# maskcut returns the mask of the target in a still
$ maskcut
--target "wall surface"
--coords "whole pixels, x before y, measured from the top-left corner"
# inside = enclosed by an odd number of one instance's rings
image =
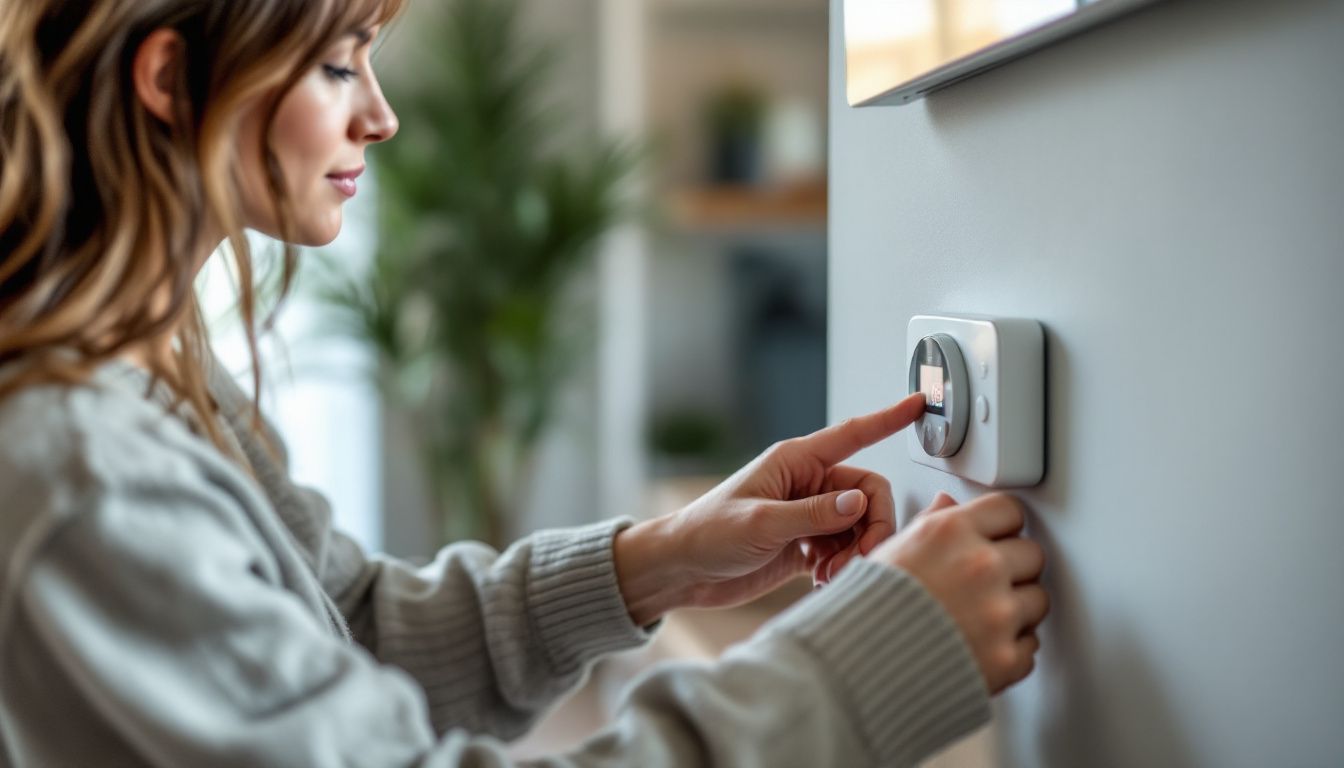
[[[1344,300],[1344,2],[1172,0],[1069,40],[907,106],[852,109],[845,104],[841,0],[833,0],[831,66],[831,224],[829,414],[832,420],[886,405],[905,393],[904,327],[915,313],[963,312],[1032,317],[1044,323],[1048,342],[1047,475],[1044,484],[1020,494],[1033,510],[1032,530],[1049,552],[1048,584],[1054,599],[1036,674],[998,700],[989,752],[1000,765],[1327,766],[1344,761]],[[963,500],[985,490],[911,461],[903,437],[869,450],[855,460],[890,476],[906,517],[944,488]]]

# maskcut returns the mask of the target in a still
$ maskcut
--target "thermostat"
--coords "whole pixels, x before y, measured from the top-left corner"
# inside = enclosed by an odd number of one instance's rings
[[[926,405],[922,418],[909,429],[909,454],[914,461],[992,487],[1021,487],[1039,484],[1044,472],[1044,339],[1040,324],[1033,320],[972,315],[944,316],[923,315],[912,318],[907,328],[907,351],[909,358],[908,392],[923,392]]]
[[[926,409],[918,430],[918,436],[923,449],[929,456],[948,457],[956,454],[962,444],[966,431],[969,409],[967,378],[963,358],[955,341],[951,336],[941,333],[923,337],[918,343],[910,363],[910,392],[919,391],[925,393]]]

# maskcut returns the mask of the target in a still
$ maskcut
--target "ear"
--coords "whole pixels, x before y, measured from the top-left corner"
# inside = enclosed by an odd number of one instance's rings
[[[137,51],[132,66],[132,78],[137,95],[146,109],[165,123],[173,124],[173,113],[174,85],[179,67],[183,66],[185,45],[179,33],[167,28],[155,30],[144,40]]]

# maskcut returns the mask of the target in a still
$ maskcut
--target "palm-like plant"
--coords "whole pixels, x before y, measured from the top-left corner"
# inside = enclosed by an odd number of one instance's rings
[[[325,291],[326,298],[344,312],[350,330],[377,350],[380,388],[393,406],[409,413],[444,536],[502,543],[504,515],[517,504],[539,437],[553,415],[557,392],[585,343],[585,323],[565,323],[575,315],[569,283],[591,256],[601,235],[625,214],[620,187],[634,166],[634,152],[614,144],[601,144],[567,157],[545,150],[560,115],[540,104],[553,51],[522,42],[518,0],[451,0],[439,27],[422,30],[435,36],[434,52],[413,81],[388,87],[403,126],[398,137],[375,154],[381,241],[370,274]]]

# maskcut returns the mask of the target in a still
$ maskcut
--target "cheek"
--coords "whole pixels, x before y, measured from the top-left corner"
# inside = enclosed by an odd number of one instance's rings
[[[346,141],[345,105],[321,83],[315,83],[311,77],[305,79],[282,103],[272,128],[271,142],[288,185],[297,194],[302,194],[305,188],[325,179],[325,175],[335,170]]]
[[[282,102],[271,131],[271,143],[291,196],[296,224],[304,244],[313,245],[331,241],[339,231],[341,222],[341,200],[325,175],[340,169],[340,163],[348,160],[346,131],[348,106],[341,99],[340,90],[320,80],[321,75],[306,77]]]

